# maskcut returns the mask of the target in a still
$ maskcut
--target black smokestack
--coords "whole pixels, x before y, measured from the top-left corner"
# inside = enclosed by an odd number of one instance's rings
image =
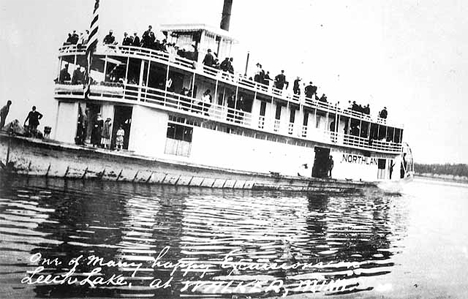
[[[222,12],[222,16],[220,24],[220,28],[224,30],[229,31],[230,21],[232,5],[233,0],[224,0],[223,10]]]

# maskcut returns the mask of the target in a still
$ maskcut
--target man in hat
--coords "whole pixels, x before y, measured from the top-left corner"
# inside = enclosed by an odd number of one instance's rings
[[[294,80],[293,89],[293,91],[295,95],[300,95],[300,83],[301,79],[302,78],[298,77]]]
[[[304,91],[305,93],[306,98],[310,99],[316,94],[317,88],[318,87],[314,86],[312,80],[311,82],[310,80],[309,85],[306,86]]]
[[[108,34],[109,35],[106,35],[103,41],[104,44],[107,45],[113,45],[115,42],[115,37],[113,35],[113,30],[110,30]]]
[[[147,30],[143,33],[142,38],[142,46],[146,48],[153,48],[154,43],[156,38],[155,37],[154,33],[152,31],[152,27],[153,26],[149,25]]]
[[[384,106],[383,110],[380,111],[379,116],[380,118],[385,119],[387,118],[388,114],[387,108],[385,107]]]
[[[27,117],[24,122],[24,126],[29,119],[29,121],[28,125],[31,132],[34,136],[37,132],[37,128],[39,124],[39,120],[42,119],[43,115],[40,112],[36,111],[36,106],[33,106]]]
[[[131,46],[133,42],[133,38],[130,36],[128,36],[127,32],[124,32],[124,37],[122,43],[123,46]]]
[[[206,54],[202,63],[207,66],[210,67],[212,67],[215,62],[215,59],[212,53],[211,49],[208,49]]]
[[[286,78],[284,74],[284,70],[281,70],[281,73],[276,76],[275,79],[275,87],[280,90],[284,90],[283,89],[286,84]]]

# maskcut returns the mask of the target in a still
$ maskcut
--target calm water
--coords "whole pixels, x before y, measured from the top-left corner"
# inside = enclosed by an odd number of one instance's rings
[[[253,297],[330,298],[468,298],[468,188],[464,186],[416,181],[407,186],[403,195],[392,195],[369,189],[362,195],[338,195],[214,190],[85,181],[68,181],[42,178],[2,177],[0,184],[0,298],[64,297],[243,298]]]

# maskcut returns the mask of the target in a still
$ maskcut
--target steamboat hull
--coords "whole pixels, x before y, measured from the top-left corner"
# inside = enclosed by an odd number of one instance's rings
[[[377,184],[370,182],[314,178],[308,178],[297,176],[287,176],[274,173],[269,174],[234,170],[152,158],[138,155],[128,152],[111,151],[57,142],[0,134],[0,158],[2,175],[17,174],[22,175],[77,179],[87,179],[129,182],[138,183],[229,189],[271,190],[288,191],[319,192],[358,192],[365,188],[374,188]]]

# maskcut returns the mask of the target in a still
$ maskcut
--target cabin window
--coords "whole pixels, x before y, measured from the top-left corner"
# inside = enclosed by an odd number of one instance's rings
[[[185,126],[173,123],[168,123],[167,135],[165,151],[165,154],[175,155],[188,157],[190,155],[193,129],[192,127]]]
[[[292,123],[296,122],[295,121],[296,110],[291,108],[290,113],[290,118],[289,122]]]
[[[265,116],[266,112],[266,102],[262,101],[260,107],[260,116]]]
[[[281,118],[281,114],[282,106],[279,104],[277,104],[276,107],[275,119],[278,120],[282,119]]]
[[[309,114],[308,112],[304,112],[303,126],[307,126],[308,124]]]

